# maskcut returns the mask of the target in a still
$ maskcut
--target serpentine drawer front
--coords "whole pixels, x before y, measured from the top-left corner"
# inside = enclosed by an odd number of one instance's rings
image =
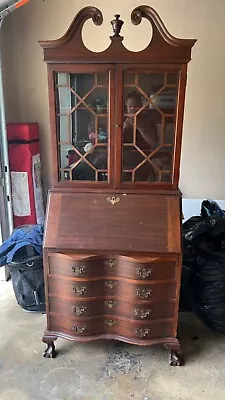
[[[170,258],[166,260],[162,258],[156,258],[144,257],[134,258],[122,256],[97,256],[93,255],[89,256],[86,255],[53,253],[49,255],[49,270],[51,274],[63,275],[64,276],[81,278],[101,277],[102,275],[107,276],[122,277],[130,279],[143,280],[156,280],[171,279],[175,278],[176,268],[176,259]]]
[[[129,299],[134,301],[155,301],[174,300],[176,297],[176,282],[160,283],[153,283],[146,281],[147,282],[134,283],[128,280],[110,279],[105,279],[89,281],[62,278],[62,277],[49,276],[48,283],[49,281],[49,296],[56,295],[70,299],[82,298],[83,299],[87,298],[112,297],[123,299]]]
[[[153,320],[165,318],[174,318],[175,314],[175,301],[159,302],[146,302],[138,301],[135,303],[120,300],[109,297],[103,301],[104,300],[88,300],[90,301],[80,299],[68,300],[61,298],[51,296],[49,299],[49,307],[50,313],[58,313],[66,317],[82,318],[100,316],[106,315],[107,316],[120,316],[132,320],[141,320],[139,321]]]
[[[51,330],[54,332],[61,332],[71,336],[87,336],[108,334],[115,335],[119,335],[130,338],[137,339],[150,339],[154,338],[171,336],[173,332],[173,323],[169,321],[163,321],[155,323],[139,323],[135,322],[133,323],[122,321],[118,319],[112,318],[103,318],[94,320],[90,320],[84,319],[78,321],[72,318],[67,318],[60,315],[55,314],[51,314]]]

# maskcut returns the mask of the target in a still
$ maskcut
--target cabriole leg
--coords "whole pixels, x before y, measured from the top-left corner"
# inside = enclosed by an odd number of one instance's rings
[[[48,358],[55,358],[56,356],[55,346],[54,341],[58,338],[54,336],[44,336],[42,339],[43,342],[47,344],[47,347],[43,354],[43,357]]]
[[[172,366],[182,366],[184,363],[184,357],[180,347],[180,344],[177,338],[176,341],[170,343],[166,343],[165,346],[170,351],[169,354],[169,365]]]

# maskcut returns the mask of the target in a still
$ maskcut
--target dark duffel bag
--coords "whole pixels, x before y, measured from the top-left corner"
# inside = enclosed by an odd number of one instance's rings
[[[45,297],[44,284],[43,263],[43,259],[42,255],[35,255],[34,257],[30,256],[26,258],[19,262],[10,262],[8,265],[12,281],[14,291],[16,299],[18,303],[23,309],[27,311],[40,312],[45,312]]]

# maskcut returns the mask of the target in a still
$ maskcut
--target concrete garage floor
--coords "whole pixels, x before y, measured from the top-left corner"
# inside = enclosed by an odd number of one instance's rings
[[[225,335],[216,334],[211,332],[200,323],[198,319],[191,314],[184,314],[180,316],[180,326],[182,342],[186,358],[186,364],[182,367],[169,367],[167,360],[167,352],[163,347],[141,348],[112,341],[101,341],[84,344],[80,344],[60,339],[56,340],[56,349],[60,352],[55,359],[43,359],[42,353],[45,346],[41,343],[41,339],[45,326],[45,315],[26,313],[17,305],[10,282],[0,282],[0,400],[169,400],[225,400]]]

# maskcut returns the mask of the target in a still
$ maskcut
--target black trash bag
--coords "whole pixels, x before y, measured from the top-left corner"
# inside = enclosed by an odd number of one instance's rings
[[[208,216],[210,217],[215,216],[221,217],[225,217],[225,211],[221,209],[217,202],[210,200],[204,200],[201,205],[201,216],[204,218]]]
[[[180,292],[179,311],[190,311],[191,307],[187,299],[186,289],[188,284],[190,273],[190,269],[188,268],[184,265],[182,265],[181,285],[180,290]],[[183,224],[183,235],[191,230],[201,219],[202,218],[198,216],[194,216],[189,219]],[[185,253],[185,256],[191,258],[191,260],[196,256],[196,252],[194,248],[190,246],[189,247],[185,246],[187,247],[183,247],[183,259]]]
[[[205,200],[202,204],[200,217],[193,217],[184,223],[182,235],[183,239],[183,254],[182,285],[183,293],[189,306],[204,322],[210,328],[219,332],[225,332],[225,213],[216,203]]]
[[[45,312],[45,299],[44,278],[43,267],[42,244],[42,237],[43,231],[42,226],[34,225],[24,225],[15,229],[12,234],[0,247],[0,266],[4,264],[8,266],[12,281],[14,293],[18,303],[25,311],[40,312]]]

